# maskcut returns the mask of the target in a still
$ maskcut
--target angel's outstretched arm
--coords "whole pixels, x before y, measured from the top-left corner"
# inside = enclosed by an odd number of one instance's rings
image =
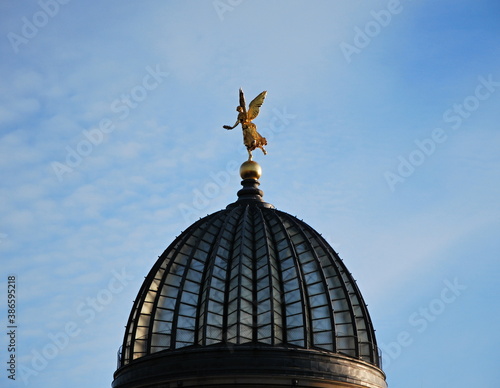
[[[228,129],[226,130],[231,130],[235,128],[240,122],[239,118],[233,126],[224,125],[223,128]]]

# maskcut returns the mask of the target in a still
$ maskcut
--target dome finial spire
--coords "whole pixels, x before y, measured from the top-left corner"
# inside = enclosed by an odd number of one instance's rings
[[[242,179],[241,185],[242,183],[243,188],[238,191],[238,199],[237,203],[244,201],[251,201],[264,202],[262,198],[265,193],[257,187],[261,184],[258,180],[262,174],[262,170],[260,165],[256,161],[246,160],[240,167],[240,175]]]
[[[240,167],[240,175],[242,179],[241,184],[243,186],[238,192],[238,201],[228,205],[228,209],[245,203],[252,202],[264,207],[275,208],[272,204],[267,203],[263,199],[264,192],[259,189],[260,182],[258,180],[262,174],[262,169],[258,162],[247,160]]]

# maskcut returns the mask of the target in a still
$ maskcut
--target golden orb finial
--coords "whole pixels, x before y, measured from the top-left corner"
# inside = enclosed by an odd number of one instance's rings
[[[257,180],[261,177],[262,173],[262,169],[260,165],[256,162],[254,161],[246,161],[241,165],[240,170],[240,175],[242,179],[255,179]]]

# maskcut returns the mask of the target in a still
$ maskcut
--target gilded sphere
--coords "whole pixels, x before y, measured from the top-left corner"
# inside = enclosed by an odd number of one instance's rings
[[[241,165],[240,170],[240,175],[242,179],[258,179],[262,176],[262,171],[261,167],[257,162],[253,161],[246,161]]]

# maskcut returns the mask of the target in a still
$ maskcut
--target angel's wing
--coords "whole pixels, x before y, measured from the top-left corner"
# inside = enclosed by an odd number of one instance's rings
[[[247,116],[248,120],[252,120],[258,116],[260,107],[261,107],[263,103],[267,93],[267,91],[263,91],[263,92],[259,94],[256,98],[251,101],[248,109],[248,113]]]
[[[243,91],[241,87],[239,90],[239,95],[240,105],[243,109],[243,110],[246,114],[246,104]]]

